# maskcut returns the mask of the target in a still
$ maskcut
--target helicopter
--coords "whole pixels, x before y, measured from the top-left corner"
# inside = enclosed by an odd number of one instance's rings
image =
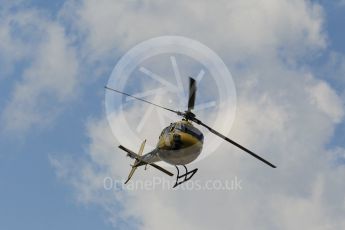
[[[202,132],[192,124],[194,123],[201,126],[202,126],[214,134],[237,147],[271,167],[276,169],[276,166],[253,152],[215,130],[198,119],[192,111],[194,108],[196,97],[197,87],[195,79],[189,77],[189,94],[187,110],[183,112],[174,110],[154,103],[118,90],[105,86],[105,89],[118,93],[171,112],[176,114],[182,118],[182,120],[172,123],[161,131],[156,148],[149,152],[143,155],[143,151],[147,140],[143,141],[138,152],[137,153],[121,145],[117,146],[123,151],[127,152],[127,156],[135,160],[131,167],[132,167],[125,184],[130,180],[138,167],[143,166],[151,165],[153,167],[170,176],[175,175],[167,170],[156,164],[156,162],[163,161],[174,166],[177,171],[176,181],[173,188],[191,179],[197,171],[197,168],[189,171],[186,166],[188,164],[194,161],[200,154],[202,150],[204,141],[204,136]],[[185,173],[181,175],[178,166],[184,167]]]

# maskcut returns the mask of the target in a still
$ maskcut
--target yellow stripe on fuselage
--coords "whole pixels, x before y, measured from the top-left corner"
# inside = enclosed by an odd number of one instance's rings
[[[199,144],[202,144],[198,139],[190,134],[182,132],[179,132],[181,133],[177,133],[181,136],[181,140],[183,144],[183,146],[184,148]]]
[[[169,133],[169,135],[163,135],[159,140],[158,144],[158,148],[165,149],[165,150],[172,149],[174,145],[174,142],[173,135],[176,134],[180,136],[181,140],[182,143],[181,148],[185,148],[190,147],[194,145],[202,145],[202,142],[195,137],[188,133],[182,132],[176,132],[176,131],[172,133]]]

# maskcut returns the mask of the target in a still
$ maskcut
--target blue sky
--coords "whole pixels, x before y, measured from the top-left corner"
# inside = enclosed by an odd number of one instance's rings
[[[139,195],[123,192],[119,196],[124,199],[133,196],[133,200],[122,200],[112,193],[106,193],[104,201],[98,201],[104,192],[92,187],[92,179],[82,174],[89,169],[94,177],[110,174],[114,176],[125,176],[129,162],[119,157],[114,159],[110,151],[108,156],[103,154],[102,144],[115,148],[117,142],[108,130],[101,134],[105,128],[104,87],[115,64],[126,51],[139,42],[151,37],[166,35],[181,35],[199,40],[219,53],[233,74],[239,96],[238,104],[240,113],[255,111],[277,122],[277,127],[270,128],[259,140],[238,130],[256,120],[244,114],[234,126],[233,135],[254,146],[259,142],[257,149],[274,151],[280,148],[268,147],[270,140],[283,144],[285,140],[275,140],[275,131],[280,130],[279,121],[285,127],[284,118],[297,128],[286,132],[293,135],[298,128],[322,134],[296,140],[300,145],[285,145],[293,151],[299,151],[299,146],[315,145],[320,161],[324,160],[322,153],[331,158],[320,172],[320,177],[330,175],[334,178],[344,174],[343,162],[345,155],[345,122],[342,114],[345,96],[345,33],[343,23],[345,19],[345,1],[315,1],[292,4],[298,11],[291,10],[306,21],[301,30],[310,35],[305,37],[292,18],[278,18],[277,25],[272,25],[272,35],[265,37],[271,30],[260,33],[260,26],[249,31],[240,29],[249,22],[231,27],[237,34],[227,37],[213,36],[206,32],[217,22],[228,18],[241,20],[242,7],[234,8],[233,15],[221,11],[219,19],[202,21],[208,10],[220,10],[216,6],[201,3],[199,8],[180,3],[175,7],[190,16],[185,25],[165,9],[170,7],[149,1],[134,5],[119,1],[118,5],[105,0],[98,4],[92,1],[39,1],[5,1],[0,9],[0,40],[0,66],[2,70],[0,76],[1,131],[0,136],[0,229],[90,229],[161,228],[151,216],[157,213],[156,209],[149,209],[145,215],[135,208],[125,209],[126,202],[150,206],[149,201],[171,206],[171,210],[162,209],[165,215],[176,214],[181,207],[179,203],[163,203],[169,196],[160,194],[156,200],[146,194],[147,202],[140,200]],[[289,168],[304,175],[304,168],[296,163],[287,164],[295,159],[309,160],[312,148],[295,158],[287,158],[271,155],[267,156],[282,165],[281,178],[291,181],[290,187],[276,186],[274,194],[283,198],[271,202],[264,197],[258,201],[271,203],[270,210],[275,213],[275,204],[289,206],[283,201],[303,201],[295,207],[305,211],[328,205],[330,218],[325,221],[324,229],[339,229],[345,224],[332,212],[336,210],[345,211],[345,204],[339,208],[330,197],[343,197],[344,182],[325,182],[329,192],[323,191],[319,203],[314,200],[318,190],[311,189],[318,184],[311,170],[305,170],[305,178],[292,189],[295,175],[289,175]],[[280,101],[278,95],[272,103],[265,102],[264,95],[273,95],[283,87],[283,78],[265,78],[259,76],[281,73],[301,81],[300,86],[316,91],[316,105],[310,109],[290,96]],[[299,119],[294,113],[283,113],[295,104],[304,114],[315,113],[315,123],[307,127],[308,117]],[[179,215],[172,218],[171,226],[197,226],[197,222],[203,215],[187,213],[190,222],[179,223]],[[256,170],[254,161],[248,168],[229,172],[251,181],[250,176]],[[282,47],[285,60],[271,61],[275,51]],[[270,174],[263,169],[254,177],[258,180],[248,187],[256,189],[259,182],[266,183],[257,176]],[[245,207],[251,207],[244,199],[251,194],[248,190],[233,198],[242,201]],[[277,226],[273,217],[269,221],[261,223],[264,229],[273,229]],[[236,229],[249,229],[251,225],[242,223],[238,217],[234,223]],[[315,212],[309,222],[303,223],[308,229],[323,212]],[[285,83],[288,91],[295,92],[298,87],[289,81]],[[288,24],[291,37],[277,28]],[[213,31],[215,35],[227,25],[225,21]],[[121,166],[109,166],[104,159],[110,159]],[[265,130],[259,124],[254,124],[253,132]],[[289,220],[288,209],[281,216],[274,217]],[[182,193],[170,194],[175,199],[186,197]],[[260,10],[258,17],[275,17],[275,13],[262,15]],[[141,22],[135,21],[136,10],[140,12]],[[251,93],[249,82],[256,84],[255,92]],[[294,229],[295,225],[286,223],[284,229]],[[310,180],[309,190],[300,184]],[[242,164],[248,160],[239,158],[234,161]],[[270,11],[270,0],[264,10]],[[289,197],[284,189],[296,195]],[[206,195],[200,194],[201,199],[208,199]],[[221,153],[230,149],[223,146]],[[318,160],[309,162],[318,166]],[[212,161],[220,163],[221,159],[216,158]],[[267,121],[259,117],[262,125]],[[318,23],[322,26],[319,30],[315,28]],[[271,111],[263,111],[259,109],[266,108]],[[252,210],[259,210],[257,204]],[[289,6],[288,1],[280,1]],[[330,110],[324,112],[322,106]],[[319,123],[321,129],[314,128]],[[252,36],[257,39],[251,39],[245,36]],[[253,98],[259,98],[254,104]],[[205,161],[201,165],[207,168]],[[197,199],[190,202],[195,205]],[[102,22],[109,22],[109,27]],[[259,2],[252,1],[253,6]],[[212,169],[204,170],[213,173]],[[90,194],[86,191],[97,191]],[[312,75],[310,80],[306,75]],[[98,148],[102,154],[97,153]]]
[[[110,225],[106,223],[104,213],[95,207],[80,204],[73,199],[73,190],[65,184],[60,182],[57,178],[53,168],[50,163],[48,153],[63,152],[69,155],[82,154],[84,145],[88,141],[86,136],[84,123],[89,117],[97,116],[105,111],[102,104],[103,96],[102,91],[107,78],[96,79],[92,86],[83,85],[82,94],[75,102],[67,106],[50,127],[33,129],[23,135],[19,133],[9,134],[5,132],[1,133],[1,197],[1,219],[0,229],[20,229],[24,228],[31,229],[94,229],[98,228],[107,229],[112,229]],[[21,81],[21,74],[26,65],[27,60],[15,63],[15,69],[11,74],[1,75],[1,104],[3,108],[11,97],[11,93],[15,85]],[[58,1],[50,2],[44,1],[30,1],[18,6],[19,10],[32,9],[42,10],[50,17],[54,19],[65,1]]]

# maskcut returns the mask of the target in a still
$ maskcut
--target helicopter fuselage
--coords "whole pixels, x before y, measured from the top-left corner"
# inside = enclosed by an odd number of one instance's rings
[[[202,133],[189,122],[184,120],[173,123],[164,129],[159,137],[159,140],[156,148],[159,159],[173,165],[184,165],[189,163],[195,160],[200,154],[202,150],[204,137]]]

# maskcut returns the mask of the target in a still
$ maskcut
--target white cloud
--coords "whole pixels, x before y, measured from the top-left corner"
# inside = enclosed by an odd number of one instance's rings
[[[327,83],[323,82],[319,82],[314,86],[312,86],[309,90],[312,102],[314,104],[322,111],[326,114],[335,122],[339,122],[343,119],[344,112],[342,109],[342,101],[337,95],[330,87]]]
[[[253,0],[249,1],[234,0],[230,1],[221,1],[216,4],[209,1],[175,1],[171,2],[161,1],[118,1],[104,0],[102,1],[84,1],[67,5],[61,15],[72,20],[75,29],[84,35],[86,42],[84,48],[85,53],[94,60],[100,57],[110,55],[114,49],[123,51],[137,43],[149,38],[162,35],[181,35],[197,39],[219,52],[224,51],[224,55],[237,59],[265,54],[270,54],[279,50],[284,50],[285,55],[294,56],[304,54],[316,48],[321,48],[325,46],[325,38],[321,32],[323,13],[320,6],[304,1],[276,1],[272,0],[264,1]]]
[[[16,81],[11,97],[3,111],[2,118],[3,127],[8,131],[15,132],[24,132],[35,126],[41,127],[48,124],[59,114],[59,110],[63,108],[63,104],[72,100],[77,93],[76,88],[77,83],[78,63],[75,50],[71,45],[68,37],[66,36],[64,27],[57,22],[52,21],[46,17],[43,13],[35,10],[25,10],[20,8],[16,13],[3,11],[2,16],[3,20],[0,28],[1,36],[4,40],[2,58],[2,65],[7,66],[15,66],[16,62],[21,61],[25,61],[29,64],[23,69],[21,77]]]
[[[91,142],[87,150],[89,159],[81,164],[75,164],[64,180],[71,181],[80,201],[98,204],[109,212],[110,221],[118,227],[119,221],[129,222],[135,220],[140,229],[321,229],[343,229],[345,225],[342,214],[345,210],[345,198],[343,193],[345,170],[343,166],[332,167],[332,151],[327,150],[326,145],[334,131],[336,124],[343,118],[344,108],[338,96],[328,84],[309,73],[286,65],[286,58],[297,59],[309,56],[308,52],[318,52],[325,47],[325,36],[322,32],[323,14],[320,6],[309,1],[225,1],[221,3],[201,2],[185,2],[169,3],[158,1],[115,2],[110,1],[86,1],[63,12],[72,12],[75,29],[85,33],[85,51],[95,59],[108,56],[111,49],[125,50],[136,43],[149,37],[170,34],[184,35],[202,41],[220,53],[235,75],[238,95],[238,112],[230,136],[278,165],[278,169],[271,169],[225,142],[214,155],[194,165],[200,169],[193,180],[227,179],[237,175],[243,182],[243,191],[220,191],[118,191],[106,192],[102,186],[104,176],[120,179],[126,178],[129,168],[124,153],[116,150],[116,143],[104,118],[88,122],[88,134]],[[148,180],[154,176],[163,176],[150,168],[146,171],[139,169],[132,180]],[[53,158],[52,163],[65,174],[70,165],[64,166],[63,162]],[[245,69],[236,67],[237,62],[245,62]],[[131,148],[140,144],[132,143]]]

